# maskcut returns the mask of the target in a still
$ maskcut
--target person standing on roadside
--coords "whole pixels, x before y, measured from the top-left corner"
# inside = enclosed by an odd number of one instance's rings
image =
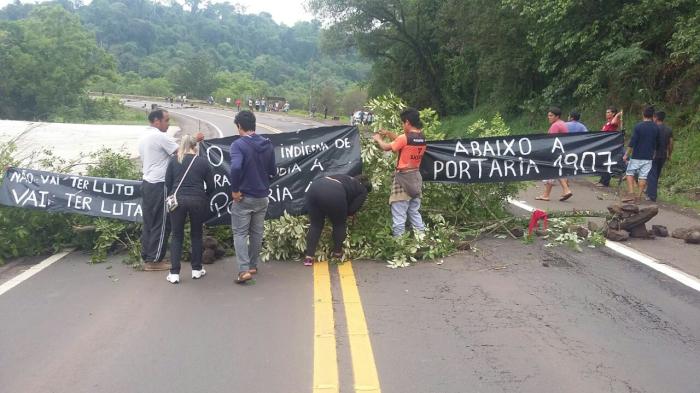
[[[567,178],[562,178],[558,179],[554,179],[543,180],[545,187],[544,193],[534,199],[544,201],[550,201],[550,196],[554,183],[558,180],[562,188],[562,195],[559,200],[564,201],[568,200],[573,194],[569,187],[568,180]],[[549,134],[564,134],[568,133],[568,129],[566,123],[561,120],[561,109],[557,107],[551,107],[548,112],[547,116],[550,127],[548,131]]]
[[[584,124],[580,122],[580,116],[581,116],[579,112],[574,110],[570,112],[568,120],[565,124],[567,128],[568,133],[582,133],[589,132],[587,128]]]
[[[241,103],[241,99],[239,98],[238,97],[235,101],[236,106],[237,108],[237,112],[240,112]]]
[[[659,127],[653,122],[654,111],[654,107],[648,106],[643,111],[643,121],[635,125],[632,137],[628,146],[627,152],[623,155],[623,160],[627,163],[626,178],[628,189],[628,196],[622,199],[622,202],[639,202],[641,196],[645,191],[648,175],[652,167],[652,163],[659,141]],[[639,193],[635,193],[634,187],[636,175],[638,179]]]
[[[151,111],[148,117],[151,126],[146,129],[146,135],[141,138],[138,145],[143,168],[142,195],[142,202],[143,222],[141,240],[141,257],[146,271],[161,271],[170,269],[171,265],[164,258],[170,232],[170,222],[165,203],[166,193],[165,178],[170,156],[176,153],[178,145],[174,138],[166,134],[169,126],[169,113],[161,108]],[[202,141],[203,133],[198,133],[196,137],[197,141]]]
[[[180,261],[183,249],[185,223],[188,215],[190,222],[191,256],[192,279],[199,279],[207,273],[202,267],[203,243],[203,224],[209,216],[208,201],[214,190],[214,182],[211,169],[207,161],[197,156],[198,152],[197,140],[192,135],[184,135],[181,139],[179,148],[176,155],[171,158],[167,168],[165,182],[168,195],[176,194],[178,205],[170,214],[172,225],[171,258],[172,266],[166,280],[174,284],[179,283],[180,279]]]
[[[276,175],[276,166],[274,149],[270,140],[255,133],[256,127],[256,120],[254,114],[249,111],[241,111],[236,116],[234,122],[238,129],[240,137],[231,144],[230,150],[231,162],[230,179],[232,198],[231,215],[234,246],[239,268],[236,283],[243,283],[251,279],[253,274],[256,274],[262,245],[265,215],[267,211],[270,180]]]
[[[170,225],[165,204],[166,191],[165,182],[165,176],[170,156],[177,151],[178,146],[174,138],[166,134],[169,126],[169,113],[161,109],[156,109],[150,113],[148,117],[151,126],[147,128],[147,134],[140,139],[138,146],[143,168],[142,195],[142,202],[143,222],[141,239],[141,257],[146,271],[160,271],[170,269],[170,264],[164,258],[170,232]]]
[[[422,191],[422,179],[419,169],[426,147],[426,140],[422,130],[423,125],[418,111],[413,108],[408,108],[400,113],[404,134],[398,135],[384,129],[372,136],[380,148],[385,151],[392,151],[398,153],[398,159],[392,182],[392,189],[389,202],[391,206],[392,218],[392,233],[395,238],[401,236],[405,233],[407,217],[415,231],[424,232],[425,228],[420,211]],[[388,143],[383,141],[384,136],[393,142]]]
[[[659,136],[658,143],[653,161],[652,162],[652,167],[647,179],[647,188],[646,193],[649,200],[656,202],[657,198],[658,182],[661,175],[662,170],[666,161],[670,159],[673,149],[673,136],[672,129],[664,123],[666,115],[666,113],[662,111],[657,111],[654,116],[654,120],[659,130]]]
[[[610,132],[618,131],[622,126],[622,118],[623,112],[617,110],[617,108],[611,106],[607,108],[605,116],[606,116],[606,122],[601,129],[601,131]],[[597,187],[609,187],[611,177],[611,173],[605,173],[601,175],[601,176],[599,181],[594,185]]]

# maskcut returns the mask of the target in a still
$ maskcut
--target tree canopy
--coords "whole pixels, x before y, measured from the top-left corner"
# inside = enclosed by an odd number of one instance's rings
[[[457,113],[483,105],[492,105],[503,111],[538,111],[550,104],[570,105],[613,103],[624,106],[634,102],[643,103],[665,102],[674,105],[686,105],[699,100],[700,62],[700,2],[693,0],[612,0],[608,1],[590,0],[405,0],[310,0],[311,8],[331,25],[324,37],[324,47],[335,51],[353,46],[373,61],[370,93],[375,95],[390,89],[418,106],[432,106],[444,113]]]
[[[165,2],[146,0],[94,0],[87,4],[79,1],[55,0],[44,4],[23,4],[18,1],[0,10],[0,39],[3,46],[3,80],[10,81],[16,89],[2,95],[10,100],[18,99],[18,107],[26,107],[24,112],[5,113],[5,117],[20,118],[46,118],[51,111],[27,104],[26,95],[38,85],[31,76],[16,78],[14,72],[33,74],[39,66],[67,73],[80,67],[85,81],[92,80],[91,88],[113,92],[163,95],[184,94],[190,97],[204,98],[214,94],[228,94],[215,98],[275,95],[291,98],[293,107],[300,107],[319,100],[324,88],[341,93],[355,88],[365,80],[369,68],[354,51],[333,56],[320,52],[321,22],[299,22],[291,26],[277,24],[268,13],[247,14],[238,6],[203,1]],[[29,50],[39,50],[36,37],[44,35],[46,50],[42,66],[38,56],[23,57]],[[28,27],[49,10],[60,15],[45,26]],[[85,89],[85,84],[71,83],[60,89],[62,94],[81,94]],[[245,76],[248,80],[226,86],[231,80],[220,75]],[[70,38],[66,29],[57,28],[63,24],[81,33],[79,37]],[[53,99],[57,99],[55,90],[36,87]],[[83,60],[82,54],[71,52],[74,48],[91,54],[92,58]],[[99,60],[111,64],[95,67]],[[68,106],[74,96],[64,100]],[[27,94],[16,93],[23,89]],[[57,31],[50,31],[52,25]]]
[[[0,21],[0,117],[5,118],[44,119],[62,110],[76,105],[86,84],[96,75],[107,75],[114,70],[114,64],[110,56],[101,48],[96,45],[94,35],[82,27],[77,16],[57,6],[44,6],[33,9],[27,18],[15,21]]]

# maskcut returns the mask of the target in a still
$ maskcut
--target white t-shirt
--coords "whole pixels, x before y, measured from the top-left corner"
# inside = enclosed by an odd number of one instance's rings
[[[143,180],[152,183],[164,182],[167,168],[170,157],[177,150],[178,146],[174,138],[161,131],[154,127],[148,127],[146,130],[146,135],[139,140],[139,151],[143,166]]]

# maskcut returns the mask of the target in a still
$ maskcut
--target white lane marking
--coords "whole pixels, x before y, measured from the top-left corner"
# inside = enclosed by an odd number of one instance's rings
[[[663,263],[656,259],[621,243],[608,240],[607,239],[604,246],[624,256],[634,260],[647,266],[695,290],[700,291],[700,278],[693,276],[678,269]],[[530,212],[537,210],[523,201],[514,200],[509,198],[508,202],[515,206]]]
[[[32,266],[28,269],[15,277],[4,283],[0,287],[0,295],[1,295],[28,279],[59,260],[73,251],[73,249],[68,249],[66,251],[52,255],[41,262],[37,264]]]
[[[235,120],[235,117],[229,116],[224,114],[205,111],[199,110],[191,110],[194,112],[204,113],[206,114],[224,117]],[[282,131],[278,129],[256,121],[256,125],[266,129],[275,133],[282,133]]]
[[[214,128],[215,128],[219,135],[219,137],[224,137],[224,135],[221,129],[211,122],[206,120],[177,111],[173,110],[170,108],[164,108],[170,112],[176,113],[176,114],[192,118],[196,120],[201,121],[207,123],[213,127]]]

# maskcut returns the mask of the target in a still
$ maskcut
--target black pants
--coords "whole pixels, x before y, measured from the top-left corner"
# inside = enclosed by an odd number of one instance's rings
[[[165,204],[165,183],[151,183],[144,181],[142,183],[142,201],[143,225],[141,239],[141,255],[144,262],[159,262],[163,260],[167,249],[170,232],[170,223]]]
[[[607,173],[605,173],[601,175],[599,182],[605,186],[609,186],[610,184],[611,178],[611,174]]]
[[[191,256],[191,264],[192,270],[202,270],[203,240],[203,224],[208,217],[208,203],[206,198],[197,196],[177,195],[178,206],[174,211],[170,213],[172,224],[171,263],[171,273],[176,274],[180,273],[182,250],[183,252],[184,231],[185,223],[188,216],[190,220]]]
[[[656,201],[657,197],[658,187],[658,181],[661,175],[662,170],[666,160],[665,156],[664,158],[654,158],[652,164],[652,168],[649,173],[647,179],[647,186],[646,193],[650,200]]]
[[[347,203],[345,191],[341,183],[332,180],[324,178],[315,181],[308,190],[305,197],[305,201],[310,221],[310,227],[306,241],[307,241],[306,256],[314,256],[325,221],[325,217],[329,218],[332,224],[332,235],[334,243],[333,253],[342,253],[342,245],[346,236]]]

